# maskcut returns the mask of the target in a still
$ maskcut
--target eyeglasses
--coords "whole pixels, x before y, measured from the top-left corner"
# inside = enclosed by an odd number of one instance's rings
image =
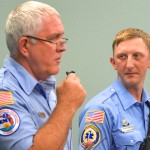
[[[53,44],[55,44],[58,48],[58,46],[62,46],[62,45],[67,43],[68,39],[69,38],[62,38],[62,41],[60,42],[55,42],[51,40],[42,39],[40,38],[28,35],[23,37],[26,37],[31,38],[37,40],[47,42]]]

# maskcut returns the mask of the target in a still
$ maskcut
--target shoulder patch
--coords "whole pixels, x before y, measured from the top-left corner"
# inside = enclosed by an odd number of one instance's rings
[[[13,134],[18,128],[20,124],[20,119],[17,113],[14,111],[10,109],[1,109],[0,112],[0,135],[6,136],[9,135]]]
[[[0,106],[6,106],[4,105],[14,104],[14,99],[13,101],[12,93],[9,91],[0,91]]]
[[[91,124],[87,125],[86,125],[83,130],[80,138],[80,145],[81,143],[82,147],[85,147],[86,142],[90,139],[93,140],[93,144],[92,147],[95,147],[100,141],[100,130],[95,125]]]
[[[88,111],[86,114],[86,118],[85,122],[90,122],[103,123],[104,121],[105,112],[104,111],[94,110],[92,111]]]

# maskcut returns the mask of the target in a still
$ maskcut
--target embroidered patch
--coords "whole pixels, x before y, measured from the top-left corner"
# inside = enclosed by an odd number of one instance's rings
[[[85,122],[92,122],[103,123],[104,121],[105,112],[101,111],[88,111],[86,114],[86,118]]]
[[[1,109],[0,112],[0,135],[4,135],[4,136],[13,134],[18,128],[20,123],[20,119],[18,115],[13,110],[9,109]]]
[[[100,132],[98,128],[94,125],[92,124],[88,124],[90,125],[85,126],[82,132],[80,139],[80,145],[81,143],[82,147],[85,147],[86,142],[90,139],[94,140],[93,141],[93,143],[92,147],[95,147],[100,141]]]
[[[6,106],[4,105],[14,104],[14,99],[13,101],[12,93],[9,91],[4,91],[2,92],[1,90],[0,95],[0,106]]]

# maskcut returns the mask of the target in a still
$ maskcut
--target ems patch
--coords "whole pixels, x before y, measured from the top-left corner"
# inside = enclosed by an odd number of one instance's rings
[[[1,109],[0,112],[0,135],[6,136],[9,135],[13,134],[18,128],[20,124],[20,119],[16,112],[12,111],[14,110],[8,109]]]
[[[6,106],[4,105],[14,104],[14,99],[13,101],[12,93],[9,91],[1,91],[0,94],[0,106]]]
[[[81,143],[82,147],[85,147],[86,142],[90,139],[93,140],[93,144],[92,147],[95,147],[100,141],[100,132],[98,128],[94,125],[92,124],[88,124],[90,125],[85,126],[82,132],[80,139],[80,145]]]
[[[88,111],[86,114],[86,118],[85,122],[92,122],[103,123],[104,121],[105,112],[101,111],[95,111],[97,110],[93,111]]]

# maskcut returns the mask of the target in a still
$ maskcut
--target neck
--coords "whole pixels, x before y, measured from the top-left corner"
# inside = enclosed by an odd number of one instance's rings
[[[143,101],[142,100],[142,89],[140,88],[141,89],[135,88],[130,88],[128,89],[127,87],[127,89],[134,98],[139,102]]]

